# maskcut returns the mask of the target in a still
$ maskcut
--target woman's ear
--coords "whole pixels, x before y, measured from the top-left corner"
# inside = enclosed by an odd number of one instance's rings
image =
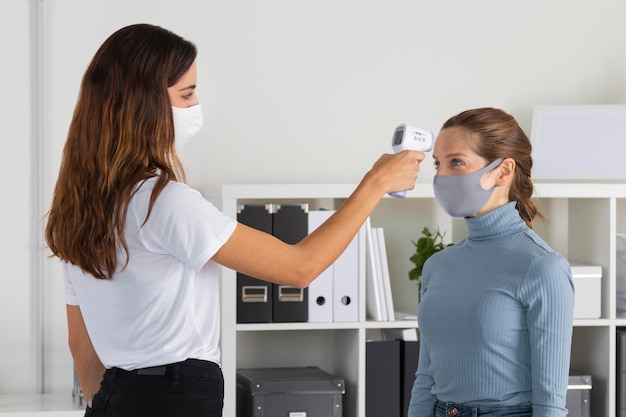
[[[496,185],[504,185],[512,181],[515,171],[516,167],[516,163],[514,159],[510,158],[505,158],[499,167],[499,173],[496,180]]]

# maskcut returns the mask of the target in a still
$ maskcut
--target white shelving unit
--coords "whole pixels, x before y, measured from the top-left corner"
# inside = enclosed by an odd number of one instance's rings
[[[626,326],[626,318],[618,318],[616,312],[616,232],[626,233],[626,183],[538,183],[535,188],[540,208],[550,218],[548,223],[535,225],[537,232],[551,245],[572,262],[602,266],[601,315],[599,319],[575,320],[573,339],[571,368],[592,375],[591,415],[609,417],[616,414],[616,327]],[[225,381],[225,416],[236,416],[236,369],[244,367],[317,366],[344,379],[347,383],[344,404],[344,416],[365,417],[365,344],[367,339],[376,336],[380,329],[417,327],[415,322],[374,322],[367,319],[365,304],[365,273],[361,271],[359,321],[354,323],[290,323],[236,324],[236,272],[222,267],[222,365]],[[413,251],[412,241],[418,238],[423,227],[437,228],[446,233],[446,241],[457,242],[465,236],[465,222],[452,219],[440,209],[434,198],[431,184],[419,184],[403,199],[384,198],[372,215],[372,225],[384,227],[394,301],[397,310],[414,311],[417,307],[417,286],[408,280],[409,258]],[[205,197],[228,215],[236,218],[238,206],[247,203],[308,203],[311,208],[336,208],[355,188],[355,184],[303,184],[275,185],[224,185],[207,187],[204,191]]]
[[[540,208],[550,218],[548,223],[535,225],[537,232],[552,246],[572,262],[602,266],[601,295],[601,318],[574,321],[571,368],[592,375],[591,415],[598,417],[612,417],[616,415],[616,328],[626,326],[626,318],[617,317],[616,233],[626,233],[626,183],[538,183],[535,188]],[[417,327],[415,322],[375,322],[367,319],[365,304],[365,273],[360,271],[359,306],[359,321],[352,323],[296,323],[236,324],[236,272],[222,267],[222,347],[222,365],[225,381],[225,397],[224,416],[236,416],[236,371],[237,367],[317,366],[345,380],[344,417],[365,417],[365,343],[368,338],[377,338],[381,329]],[[452,219],[440,209],[434,198],[431,184],[419,184],[404,199],[384,198],[372,215],[372,225],[384,227],[394,303],[397,310],[414,312],[417,307],[417,286],[408,280],[409,258],[413,251],[411,241],[417,239],[423,227],[437,228],[446,233],[446,241],[457,242],[465,236],[465,222]],[[226,185],[206,187],[204,196],[231,217],[236,217],[239,204],[257,202],[309,203],[311,209],[337,207],[356,188],[354,184],[295,184],[291,185]],[[42,395],[26,396],[0,396],[0,416],[80,416],[84,412],[77,409],[69,393],[67,397]]]

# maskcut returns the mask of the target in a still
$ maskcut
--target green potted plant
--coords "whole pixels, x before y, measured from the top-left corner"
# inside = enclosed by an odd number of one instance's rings
[[[409,271],[409,279],[417,282],[418,286],[418,290],[421,290],[422,280],[422,269],[427,259],[435,253],[453,245],[452,243],[446,244],[443,243],[443,239],[445,234],[440,232],[438,227],[434,233],[430,231],[428,227],[424,227],[421,233],[423,236],[418,239],[417,242],[413,241],[412,242],[415,247],[415,253],[410,257],[410,261],[414,263],[415,267]]]

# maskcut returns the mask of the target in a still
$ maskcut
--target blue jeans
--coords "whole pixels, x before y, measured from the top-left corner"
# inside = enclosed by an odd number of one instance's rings
[[[511,406],[466,406],[453,403],[448,403],[437,400],[434,407],[433,413],[433,417],[532,417],[532,406],[529,404],[523,404]]]
[[[87,407],[85,417],[192,417],[222,417],[224,386],[222,372],[218,365],[212,362],[193,359],[189,359],[183,362],[167,365],[130,371],[114,368],[106,370],[100,389],[93,398],[92,405]]]

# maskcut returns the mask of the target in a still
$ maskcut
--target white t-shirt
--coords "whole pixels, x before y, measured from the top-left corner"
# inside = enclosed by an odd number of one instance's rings
[[[111,280],[96,279],[73,265],[64,263],[66,303],[79,306],[94,348],[106,368],[117,367],[128,370],[177,362],[190,358],[208,360],[220,364],[219,338],[220,332],[220,318],[218,265],[210,259],[230,237],[236,226],[236,221],[220,212],[195,190],[182,183],[170,182],[156,200],[148,221],[144,224],[154,181],[150,179],[144,183],[131,200],[128,209],[125,231],[129,254],[129,264],[123,269],[124,257]]]

